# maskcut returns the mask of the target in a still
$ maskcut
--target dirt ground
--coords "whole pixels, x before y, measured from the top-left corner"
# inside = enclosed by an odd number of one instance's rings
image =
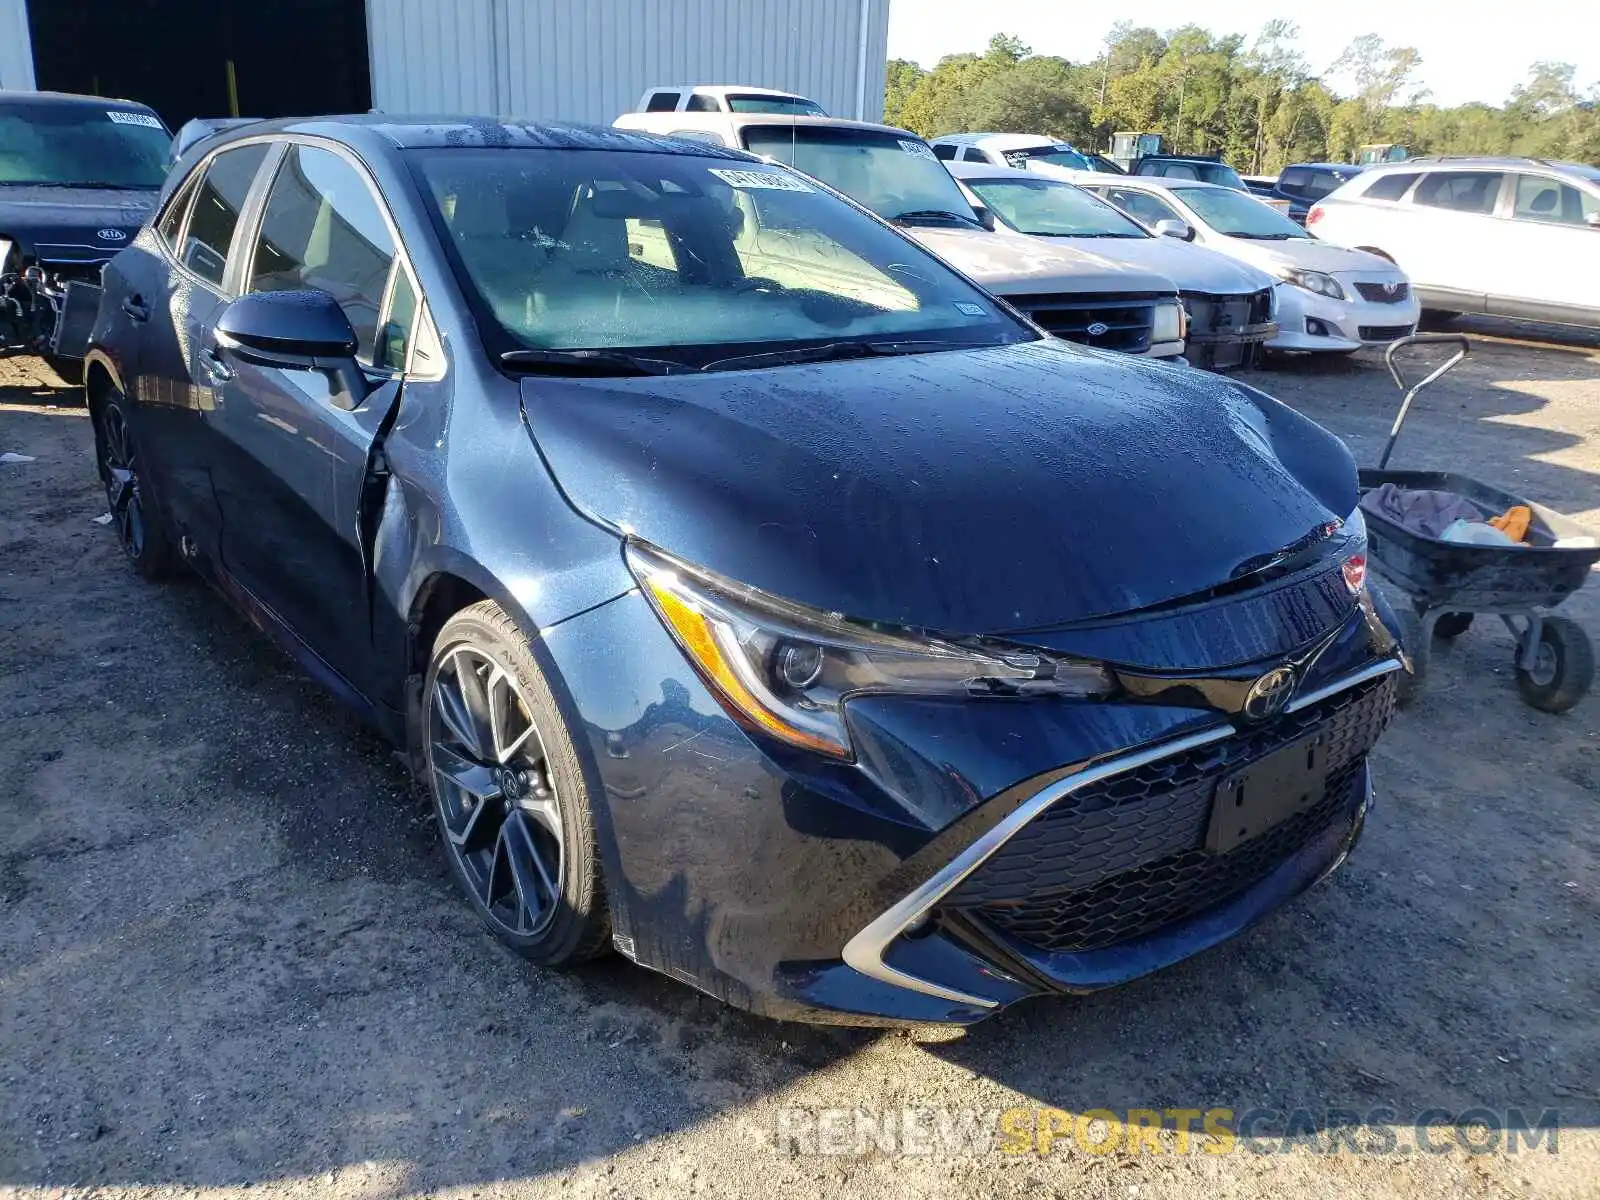
[[[1600,699],[1553,718],[1516,701],[1508,634],[1483,620],[1436,660],[1430,692],[1399,718],[1375,755],[1380,806],[1346,870],[1239,940],[1161,975],[1095,998],[1033,1002],[950,1040],[777,1024],[745,1016],[617,959],[570,976],[539,972],[498,949],[454,895],[431,831],[391,756],[199,584],[144,585],[120,562],[91,468],[89,427],[73,393],[48,387],[36,362],[0,361],[0,449],[36,459],[0,467],[0,1198],[87,1191],[116,1197],[308,1192],[364,1200],[425,1193],[458,1196],[1140,1197],[1600,1195]],[[1426,397],[1395,459],[1493,479],[1600,527],[1600,337],[1528,342],[1478,335],[1468,362]],[[814,1155],[774,1130],[817,1106],[972,1109],[1262,1109],[1266,1134],[1302,1108],[1315,1131],[1280,1153],[1273,1137],[1223,1153],[1090,1153],[1064,1137],[1049,1155],[989,1152]],[[1249,377],[1375,456],[1398,396],[1376,357],[1255,372]],[[1558,1109],[1559,1145],[1480,1154],[1411,1151],[1419,1113]],[[1331,1109],[1361,1114],[1395,1139],[1393,1153],[1325,1153]],[[1600,637],[1600,588],[1590,584],[1567,608]]]

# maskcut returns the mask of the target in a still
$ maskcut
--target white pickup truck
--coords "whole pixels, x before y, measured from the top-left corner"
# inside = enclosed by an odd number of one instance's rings
[[[620,128],[697,139],[741,149],[788,164],[875,212],[1058,337],[1099,348],[1158,358],[1176,358],[1185,352],[1185,318],[1174,282],[1163,276],[1114,262],[1098,255],[999,234],[980,217],[925,141],[909,131],[876,124],[823,117],[681,110],[625,113],[613,123]]]

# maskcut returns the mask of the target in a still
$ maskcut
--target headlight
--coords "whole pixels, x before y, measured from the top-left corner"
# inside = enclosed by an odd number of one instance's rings
[[[1285,281],[1309,291],[1336,300],[1346,300],[1346,295],[1338,281],[1332,276],[1322,272],[1290,269],[1285,271],[1281,276]]]
[[[1177,301],[1163,301],[1156,305],[1153,312],[1152,343],[1157,344],[1182,340],[1185,336],[1185,316],[1182,308]]]
[[[843,704],[852,696],[874,693],[969,697],[1012,696],[1096,697],[1115,689],[1109,671],[1098,664],[980,638],[942,639],[913,631],[865,624],[791,602],[693,567],[635,540],[626,544],[626,561],[655,611],[693,665],[729,711],[757,729],[790,744],[838,758],[852,757]]]

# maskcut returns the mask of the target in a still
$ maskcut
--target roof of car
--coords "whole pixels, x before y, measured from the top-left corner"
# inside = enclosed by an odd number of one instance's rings
[[[1515,156],[1420,156],[1407,159],[1370,165],[1362,172],[1371,174],[1441,170],[1524,169],[1530,168],[1551,170],[1557,173],[1593,181],[1600,177],[1600,169],[1580,163]]]
[[[1107,174],[1103,184],[1098,180],[1088,186],[1111,186],[1153,191],[1177,191],[1193,189],[1200,189],[1222,191],[1238,191],[1228,187],[1199,180],[1177,179],[1154,176],[1130,175],[1111,175]]]
[[[948,161],[944,164],[951,174],[960,179],[1022,179],[1030,181],[1054,183],[1070,185],[1069,181],[1053,176],[1046,176],[1038,172],[999,166],[978,162],[968,162]]]
[[[1361,172],[1369,168],[1359,164],[1324,162],[1297,162],[1286,165],[1284,171],[1303,168],[1320,170]]]
[[[802,95],[792,91],[749,85],[727,84],[663,84],[653,86],[647,90],[653,92],[666,91],[691,92],[725,96],[730,93],[802,99],[807,99]]]
[[[1014,133],[968,132],[943,135],[929,140],[933,142],[956,145],[985,144],[999,150],[1043,146],[1069,145],[1062,140],[1040,135]]]
[[[276,133],[298,133],[354,142],[377,139],[403,149],[477,147],[629,151],[749,159],[747,154],[706,143],[605,126],[558,122],[527,122],[508,119],[454,115],[402,115],[376,113],[270,119],[232,127],[206,141],[208,148],[238,139]]]
[[[149,106],[134,100],[48,91],[14,90],[0,90],[0,105],[15,103],[92,107],[112,107],[150,113],[155,112]]]

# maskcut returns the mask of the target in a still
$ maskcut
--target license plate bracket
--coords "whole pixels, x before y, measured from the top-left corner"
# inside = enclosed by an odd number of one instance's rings
[[[1320,735],[1297,741],[1220,779],[1214,794],[1205,847],[1208,852],[1221,855],[1262,834],[1296,814],[1316,805],[1326,796],[1328,747],[1327,737]]]

